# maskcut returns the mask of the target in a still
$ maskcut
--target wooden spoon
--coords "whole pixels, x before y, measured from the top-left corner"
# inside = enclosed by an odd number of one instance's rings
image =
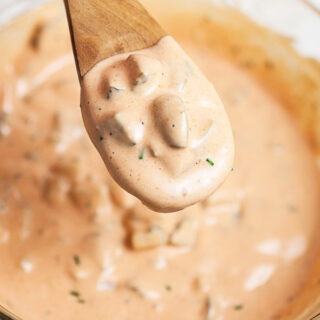
[[[139,50],[153,46],[166,34],[159,24],[155,21],[141,4],[136,0],[64,0],[67,14],[75,59],[80,83],[83,76],[100,61],[114,55]]]

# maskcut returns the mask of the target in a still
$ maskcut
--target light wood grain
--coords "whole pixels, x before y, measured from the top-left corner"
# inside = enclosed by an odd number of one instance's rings
[[[96,63],[108,57],[122,53],[130,52],[150,47],[157,43],[166,34],[159,24],[155,21],[141,4],[136,0],[64,0],[66,8],[73,48],[78,72],[80,80]]]

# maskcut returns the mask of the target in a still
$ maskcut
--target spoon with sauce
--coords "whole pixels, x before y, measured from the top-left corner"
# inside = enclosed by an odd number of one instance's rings
[[[234,145],[231,127],[222,103],[213,86],[172,37],[168,35],[149,14],[137,0],[65,0],[67,14],[77,69],[81,86],[81,109],[85,125],[88,133],[111,175],[120,186],[141,200],[146,205],[157,212],[175,212],[206,198],[214,192],[225,179],[232,169],[234,153]]]

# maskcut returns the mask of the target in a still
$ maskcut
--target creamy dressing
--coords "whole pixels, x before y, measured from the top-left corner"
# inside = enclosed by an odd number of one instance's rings
[[[190,16],[160,15],[161,22],[176,38],[220,93],[234,130],[236,150],[235,162],[225,183],[209,198],[180,212],[167,215],[153,212],[118,186],[106,171],[104,163],[88,138],[83,125],[78,101],[80,93],[76,71],[71,56],[70,42],[63,8],[52,4],[19,23],[28,38],[10,47],[0,40],[1,52],[7,53],[13,48],[21,48],[15,59],[1,61],[0,84],[1,131],[0,152],[0,303],[25,319],[36,320],[76,320],[99,319],[136,320],[214,320],[283,319],[306,288],[304,284],[315,265],[315,258],[318,254],[320,209],[318,171],[310,148],[287,110],[292,88],[279,88],[287,99],[278,99],[268,85],[269,68],[262,84],[251,74],[266,64],[264,60],[255,68],[250,63],[238,65],[226,55],[217,55],[218,45],[229,47],[221,40],[228,30],[224,27],[219,41],[210,45],[202,41],[212,35],[218,36],[219,28],[213,34],[211,22],[194,13]],[[244,45],[243,49],[246,53],[251,48]],[[194,30],[194,21],[201,21]]]
[[[221,101],[212,85],[179,46],[171,36],[165,36],[153,47],[133,53],[114,56],[99,63],[85,75],[81,84],[81,105],[85,124],[91,139],[100,153],[109,171],[116,181],[127,191],[139,198],[145,204],[156,211],[165,212],[177,211],[206,198],[217,189],[232,169],[234,152],[233,139],[230,124]]]

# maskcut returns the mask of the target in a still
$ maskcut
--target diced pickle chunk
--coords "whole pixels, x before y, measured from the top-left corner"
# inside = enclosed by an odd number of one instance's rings
[[[140,54],[131,54],[126,60],[132,80],[132,90],[138,94],[147,95],[151,94],[157,87],[159,83],[161,68],[161,63],[156,59]]]
[[[80,159],[76,158],[75,158],[71,160],[69,159],[63,159],[54,164],[53,168],[52,166],[52,171],[55,175],[56,174],[60,175],[71,181],[78,181],[82,179],[83,177],[83,165]]]
[[[131,242],[134,249],[146,249],[155,247],[166,244],[167,240],[167,236],[165,232],[159,227],[155,228],[153,228],[147,231],[148,232],[138,231],[133,233],[131,238]]]
[[[134,84],[132,85],[135,86],[141,85],[147,82],[148,80],[148,75],[142,72],[141,72],[135,80]]]
[[[121,89],[118,88],[114,86],[110,85],[107,91],[106,97],[108,101],[109,100],[112,99]]]
[[[178,246],[191,246],[194,244],[196,236],[197,227],[197,223],[195,219],[189,217],[184,219],[183,219],[179,224],[176,229],[171,236],[170,241],[171,244]]]
[[[56,205],[64,203],[66,200],[67,195],[70,189],[70,184],[68,180],[63,177],[56,175],[58,176],[52,176],[47,179],[45,183],[44,190],[44,195],[47,201],[51,203],[52,204]]]
[[[182,100],[179,96],[173,95],[163,95],[155,100],[154,105],[154,112],[155,120],[158,126],[162,133],[164,138],[169,145],[173,147],[179,148],[183,148],[187,147],[188,141],[188,127],[187,118],[185,110],[185,106]]]
[[[144,132],[144,126],[141,121],[136,121],[132,119],[132,110],[128,109],[122,111],[117,113],[114,117],[115,120],[117,124],[126,137],[132,144],[136,144],[140,142],[142,140]]]
[[[86,181],[86,184],[80,184],[74,187],[72,191],[72,196],[75,202],[79,206],[84,209],[90,209],[94,211],[98,209],[103,203],[103,202],[108,200],[107,195],[107,186],[103,184],[95,182],[90,183]]]

